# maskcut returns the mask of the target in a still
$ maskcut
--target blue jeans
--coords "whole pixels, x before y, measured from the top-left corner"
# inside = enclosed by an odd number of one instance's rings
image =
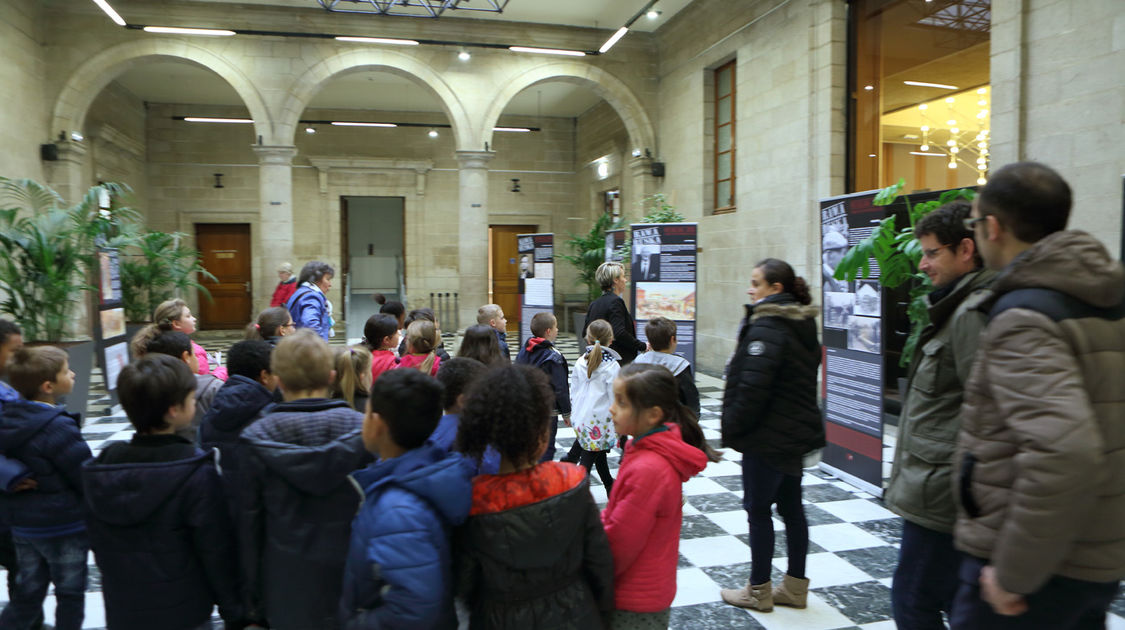
[[[751,556],[751,584],[761,584],[770,580],[775,538],[771,510],[772,505],[776,502],[778,512],[785,524],[788,559],[788,575],[804,580],[808,547],[808,527],[802,503],[801,477],[784,474],[750,453],[744,453],[742,461],[742,477],[744,492],[743,505],[749,516]]]
[[[950,626],[953,630],[1103,630],[1106,626],[1106,614],[1119,588],[1119,582],[1097,583],[1056,576],[1050,578],[1040,590],[1024,597],[1029,609],[1019,616],[1004,616],[996,614],[988,603],[981,598],[978,573],[988,562],[971,556],[963,556],[959,573],[960,585],[956,595]]]
[[[954,550],[953,535],[935,531],[904,519],[899,561],[894,574],[891,593],[894,620],[899,630],[942,630],[946,628],[942,615],[943,611],[951,617],[952,603],[959,584],[958,571],[961,556]]]
[[[84,617],[85,592],[87,584],[87,557],[89,546],[87,534],[83,533],[44,539],[30,539],[13,536],[19,568],[16,585],[20,597],[13,599],[0,615],[0,628],[7,630],[30,630],[38,620],[49,585],[54,584],[57,603],[55,629],[60,630],[81,630]]]

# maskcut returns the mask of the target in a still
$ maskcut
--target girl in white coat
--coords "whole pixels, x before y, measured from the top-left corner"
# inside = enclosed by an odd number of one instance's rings
[[[589,344],[584,354],[575,364],[571,375],[570,388],[572,407],[571,422],[576,434],[577,443],[581,449],[579,463],[589,471],[595,464],[608,498],[613,482],[607,459],[608,451],[615,445],[617,438],[609,411],[613,398],[612,384],[620,369],[620,355],[609,347],[613,340],[612,326],[605,320],[600,319],[591,322],[587,328],[586,339]]]

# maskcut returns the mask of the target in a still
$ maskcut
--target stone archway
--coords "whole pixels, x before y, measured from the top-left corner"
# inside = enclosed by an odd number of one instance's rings
[[[66,130],[82,130],[88,110],[94,100],[108,84],[127,70],[155,59],[164,58],[191,62],[217,74],[229,84],[241,98],[254,122],[256,134],[268,140],[272,137],[273,122],[264,100],[255,85],[237,66],[211,51],[187,41],[172,39],[154,38],[141,41],[124,43],[107,49],[82,64],[69,78],[57,98],[52,118],[51,135]]]
[[[463,146],[471,129],[467,115],[460,99],[442,77],[430,66],[415,58],[395,52],[373,49],[356,49],[343,52],[320,61],[299,77],[280,109],[276,137],[288,143],[293,143],[301,114],[327,81],[342,73],[363,69],[373,69],[398,75],[411,80],[427,89],[437,98],[450,122],[457,147]]]
[[[500,90],[487,109],[477,136],[484,142],[491,142],[494,127],[506,106],[518,93],[536,84],[548,81],[569,82],[587,87],[610,104],[624,123],[634,149],[656,151],[656,137],[652,122],[641,102],[621,80],[603,70],[588,64],[572,61],[552,61],[521,71]]]

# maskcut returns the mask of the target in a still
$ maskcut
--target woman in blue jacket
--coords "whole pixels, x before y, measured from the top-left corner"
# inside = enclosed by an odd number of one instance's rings
[[[331,288],[335,270],[330,264],[320,261],[312,261],[305,264],[300,273],[298,281],[298,287],[286,304],[296,328],[310,328],[325,340],[330,339],[333,322],[331,315],[331,307],[326,297],[327,291]]]

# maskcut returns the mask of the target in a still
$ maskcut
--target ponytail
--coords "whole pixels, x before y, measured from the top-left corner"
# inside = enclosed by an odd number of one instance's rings
[[[436,358],[437,335],[435,323],[424,319],[418,319],[411,323],[407,328],[406,338],[407,352],[417,354],[427,353],[427,357],[418,367],[419,371],[429,375]]]
[[[799,276],[795,279],[792,293],[795,299],[802,305],[809,305],[812,301],[809,287],[804,278]]]
[[[586,341],[594,347],[584,356],[588,359],[587,372],[588,379],[596,370],[601,365],[603,358],[603,346],[607,346],[613,342],[613,333],[612,326],[604,319],[593,320],[587,327],[586,334]]]
[[[134,336],[130,342],[130,349],[134,359],[139,358],[146,354],[148,343],[154,339],[163,332],[158,324],[150,323],[138,331]]]
[[[245,339],[256,339],[267,340],[280,336],[281,329],[290,321],[291,317],[287,309],[279,306],[266,309],[258,316],[256,323],[249,324],[246,328]]]
[[[591,378],[593,374],[601,364],[603,357],[603,350],[600,341],[595,340],[593,348],[585,355],[587,359],[587,377]]]
[[[418,366],[418,370],[424,374],[430,375],[435,361],[436,361],[436,351],[431,351],[423,362]]]
[[[334,383],[334,395],[343,399],[354,408],[356,391],[362,391],[367,393],[369,389],[364,383],[362,375],[371,373],[371,353],[363,346],[342,347],[336,354],[334,364],[336,379]]]

